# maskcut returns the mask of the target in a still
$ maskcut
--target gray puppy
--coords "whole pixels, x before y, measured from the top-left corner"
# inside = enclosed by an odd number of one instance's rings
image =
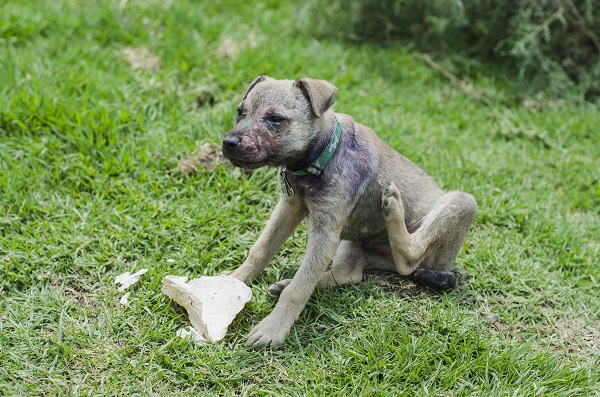
[[[317,285],[325,286],[360,283],[364,269],[382,269],[408,276],[419,284],[442,290],[455,288],[455,280],[451,270],[478,209],[472,195],[459,191],[444,193],[429,176],[412,162],[384,144],[371,129],[357,123],[348,115],[334,113],[332,109],[337,88],[326,81],[307,78],[296,80],[277,80],[260,75],[248,87],[239,106],[236,127],[224,137],[222,149],[224,154],[235,166],[251,169],[267,165],[278,167],[282,194],[266,226],[244,262],[232,275],[248,283],[267,266],[279,248],[305,217],[308,223],[308,237],[306,253],[293,279],[274,284],[269,290],[272,295],[280,295],[274,310],[250,331],[247,345],[281,345]]]

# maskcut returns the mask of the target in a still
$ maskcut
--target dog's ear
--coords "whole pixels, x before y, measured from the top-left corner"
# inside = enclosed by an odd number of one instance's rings
[[[254,79],[251,84],[247,88],[242,100],[245,100],[252,89],[258,84],[271,78],[265,75],[260,75]]]
[[[335,101],[335,98],[337,87],[327,81],[308,78],[301,78],[296,81],[296,85],[302,90],[310,103],[314,113],[317,117],[321,117],[324,112],[332,106]]]

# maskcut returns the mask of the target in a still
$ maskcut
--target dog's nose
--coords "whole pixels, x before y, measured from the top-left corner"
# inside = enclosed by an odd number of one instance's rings
[[[223,145],[230,149],[232,149],[239,145],[240,141],[241,141],[239,136],[226,136],[223,141]]]

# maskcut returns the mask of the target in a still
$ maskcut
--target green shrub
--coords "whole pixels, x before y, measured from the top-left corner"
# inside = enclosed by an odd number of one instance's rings
[[[398,40],[415,45],[419,50],[447,54],[455,60],[474,59],[501,63],[518,72],[522,83],[530,90],[547,92],[564,96],[568,93],[590,101],[598,101],[600,97],[600,0],[454,0],[314,0],[308,6],[306,15],[310,18],[312,27],[320,34],[341,36],[354,40],[376,41],[384,44]]]

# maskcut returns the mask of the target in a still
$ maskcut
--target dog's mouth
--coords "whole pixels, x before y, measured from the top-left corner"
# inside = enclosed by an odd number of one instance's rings
[[[228,156],[226,156],[228,159],[234,166],[245,169],[255,169],[267,165],[267,162],[263,161],[252,161],[242,160],[234,157]]]
[[[223,142],[222,149],[223,154],[234,166],[246,169],[255,169],[267,165],[271,156],[266,148],[261,145],[256,139],[249,139],[226,135]]]
[[[250,153],[238,152],[240,153],[232,153],[224,147],[223,150],[223,155],[235,166],[240,168],[249,169],[255,169],[267,165],[266,156],[258,151],[254,151]]]

